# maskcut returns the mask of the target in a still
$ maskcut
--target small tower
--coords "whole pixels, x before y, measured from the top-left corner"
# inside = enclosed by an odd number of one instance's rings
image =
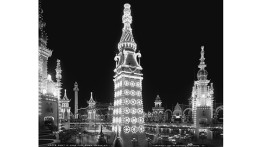
[[[200,68],[197,74],[197,76],[198,80],[194,82],[194,85],[192,89],[192,106],[193,118],[194,126],[196,127],[197,137],[199,134],[199,132],[208,132],[208,130],[203,128],[208,126],[212,123],[213,113],[213,85],[211,82],[211,89],[209,85],[210,81],[207,78],[208,73],[205,69],[206,65],[204,61],[205,61],[204,54],[204,46],[202,46],[201,49],[201,54],[200,63],[198,67]],[[210,139],[210,134],[209,137]]]
[[[61,106],[61,122],[66,129],[68,129],[71,127],[67,124],[70,122],[70,111],[69,102],[72,100],[69,100],[66,93],[66,88],[64,92],[64,97],[60,100]]]
[[[61,89],[62,83],[61,82],[62,76],[61,72],[62,74],[61,64],[60,66],[60,61],[61,60],[57,59],[56,74],[57,88],[57,98],[60,99],[61,97]]]
[[[88,113],[87,111],[88,115],[88,119],[91,121],[95,121],[96,117],[96,112],[95,107],[96,103],[93,99],[93,96],[91,91],[91,95],[89,101],[87,101],[88,105],[88,111],[87,109]]]
[[[163,118],[163,114],[164,108],[160,105],[162,105],[162,102],[158,94],[157,96],[154,103],[155,103],[155,107],[152,108],[153,112],[154,120],[157,121],[161,120],[162,116]]]
[[[56,74],[56,82],[57,80],[56,84],[56,88],[57,92],[56,91],[57,95],[58,107],[58,112],[59,124],[58,128],[60,131],[61,127],[61,121],[62,117],[61,108],[61,101],[60,103],[61,95],[61,88],[62,84],[61,82],[62,76],[61,72],[62,74],[61,64],[60,66],[60,61],[61,60],[57,59]]]
[[[78,90],[79,92],[78,84],[79,83],[75,82],[74,87],[74,89],[73,89],[75,93],[75,103],[74,114],[76,120],[78,117]]]

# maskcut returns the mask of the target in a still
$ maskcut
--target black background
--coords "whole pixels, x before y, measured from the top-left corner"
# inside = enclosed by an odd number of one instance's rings
[[[48,36],[48,48],[53,50],[53,54],[48,61],[48,70],[54,80],[55,74],[56,60],[60,58],[62,69],[62,87],[67,89],[67,95],[71,100],[70,104],[73,113],[74,99],[73,85],[76,80],[79,85],[79,108],[87,106],[86,100],[89,100],[91,90],[96,101],[106,103],[113,102],[114,91],[113,78],[115,65],[114,56],[118,52],[117,45],[120,39],[123,26],[122,22],[123,6],[126,2],[130,3],[133,19],[132,27],[134,38],[142,55],[141,62],[143,69],[144,79],[142,83],[143,87],[142,93],[145,111],[150,111],[157,94],[161,97],[163,106],[170,109],[177,103],[188,104],[188,99],[190,98],[193,84],[197,74],[201,48],[203,44],[205,47],[205,55],[208,73],[208,77],[214,84],[215,100],[221,104],[223,101],[223,2],[206,0],[196,1],[145,1],[139,0],[119,1],[115,0],[95,1],[72,1],[61,0],[59,1],[43,0],[42,4],[44,20],[47,24],[45,30]]]

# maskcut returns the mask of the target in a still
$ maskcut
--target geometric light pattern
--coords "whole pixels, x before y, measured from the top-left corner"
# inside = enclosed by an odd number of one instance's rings
[[[132,126],[131,128],[131,132],[134,133],[138,132],[137,131],[137,127],[136,126]]]
[[[142,114],[143,112],[142,108],[139,108],[137,111],[138,114]]]
[[[132,117],[131,119],[131,123],[134,124],[137,122],[137,118],[136,117]]]
[[[142,100],[140,99],[138,99],[137,102],[138,105],[142,105]]]
[[[144,131],[144,126],[140,125],[138,129],[140,133],[143,133]]]
[[[130,113],[130,109],[127,107],[126,106],[124,110],[125,114],[129,114]]]
[[[144,118],[143,117],[139,117],[138,119],[138,123],[142,124],[143,122],[144,124]]]
[[[135,108],[131,108],[131,113],[134,114],[136,113],[136,109]]]
[[[136,104],[136,100],[135,99],[131,99],[131,104],[134,105]]]
[[[130,127],[128,126],[124,126],[123,131],[124,129],[124,133],[129,133],[130,131]]]
[[[130,118],[129,117],[125,117],[125,122],[127,125],[130,121]]]

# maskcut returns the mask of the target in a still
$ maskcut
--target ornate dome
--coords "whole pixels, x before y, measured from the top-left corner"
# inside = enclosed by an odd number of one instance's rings
[[[200,69],[197,74],[197,76],[199,80],[203,80],[207,79],[208,72],[204,69]]]

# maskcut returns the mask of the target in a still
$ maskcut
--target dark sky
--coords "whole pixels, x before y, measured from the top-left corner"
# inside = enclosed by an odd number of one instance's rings
[[[54,51],[48,62],[48,69],[54,80],[55,72],[56,60],[60,58],[62,69],[62,78],[63,88],[67,89],[67,95],[71,100],[70,104],[73,113],[74,99],[73,85],[76,80],[79,85],[79,107],[87,107],[86,101],[90,99],[90,92],[92,91],[96,101],[108,103],[113,101],[114,92],[113,79],[115,65],[114,56],[118,52],[117,45],[120,39],[123,26],[122,22],[123,6],[126,2],[130,3],[133,19],[132,27],[134,38],[142,55],[141,62],[143,69],[144,79],[142,83],[143,88],[142,92],[145,112],[152,109],[156,95],[159,94],[165,108],[171,108],[177,103],[188,104],[188,99],[191,94],[193,83],[197,78],[197,74],[200,55],[200,46],[205,45],[205,55],[208,73],[208,77],[214,84],[215,100],[221,104],[223,101],[223,5],[222,1],[201,0],[202,1],[147,1],[139,0],[119,1],[115,0],[95,1],[59,1],[43,0],[42,4],[44,20],[47,25],[45,29],[48,36],[48,48]]]

